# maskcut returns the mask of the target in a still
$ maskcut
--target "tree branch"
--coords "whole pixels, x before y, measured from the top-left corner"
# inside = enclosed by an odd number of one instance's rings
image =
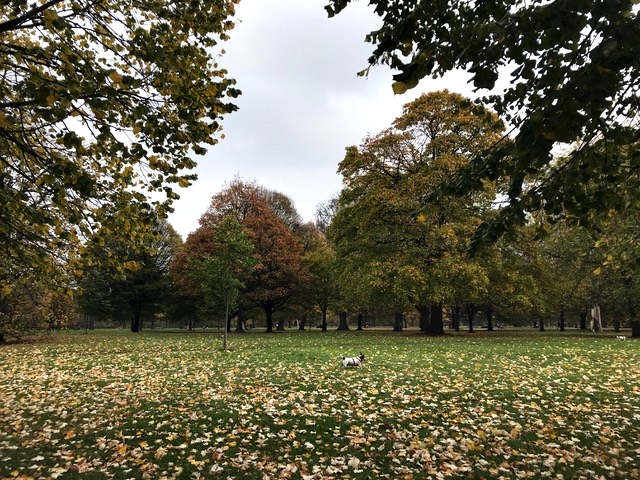
[[[39,14],[51,7],[59,3],[63,3],[63,0],[50,0],[43,4],[38,7],[26,12],[22,15],[18,17],[12,19],[0,24],[0,33],[9,32],[7,31],[15,30],[20,28],[22,24],[28,20],[32,19]]]

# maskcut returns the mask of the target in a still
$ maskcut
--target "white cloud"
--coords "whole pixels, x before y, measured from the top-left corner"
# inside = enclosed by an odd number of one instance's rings
[[[383,67],[373,67],[368,78],[357,77],[357,72],[365,67],[373,47],[363,41],[365,36],[381,22],[364,2],[354,2],[340,15],[329,19],[324,10],[325,0],[241,0],[235,18],[241,21],[231,33],[231,40],[223,46],[227,52],[220,62],[238,82],[237,86],[244,94],[236,101],[241,110],[225,117],[223,124],[226,137],[204,157],[197,159],[199,180],[190,188],[178,190],[181,196],[169,220],[183,238],[198,227],[198,220],[208,206],[212,197],[237,175],[288,195],[306,220],[313,220],[316,206],[340,191],[341,179],[335,172],[347,146],[359,144],[368,133],[376,133],[385,128],[401,113],[402,106],[424,92],[444,88],[469,95],[471,89],[453,75],[444,80],[423,82],[420,87],[402,96],[394,96],[391,87],[391,72]]]

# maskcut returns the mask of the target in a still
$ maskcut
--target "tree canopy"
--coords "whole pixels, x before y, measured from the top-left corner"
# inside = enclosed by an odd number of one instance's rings
[[[329,229],[329,235],[334,243],[341,267],[340,282],[345,296],[358,306],[375,305],[403,312],[411,305],[423,313],[430,305],[453,301],[459,297],[460,285],[465,285],[468,293],[470,283],[461,280],[479,277],[477,265],[468,261],[466,253],[471,233],[491,206],[495,194],[492,190],[463,197],[442,197],[438,203],[425,208],[425,193],[449,174],[464,166],[477,150],[495,142],[502,134],[503,124],[495,114],[474,104],[462,96],[445,90],[424,95],[404,106],[403,115],[394,121],[393,127],[365,140],[360,147],[349,147],[339,167],[345,187],[341,193],[337,211]]]
[[[527,213],[542,208],[550,212],[565,211],[585,224],[609,209],[622,209],[638,200],[638,164],[640,160],[638,117],[640,65],[640,21],[636,1],[556,0],[470,2],[462,0],[401,2],[396,0],[369,0],[382,20],[382,26],[365,37],[375,48],[369,65],[384,64],[395,70],[393,89],[398,94],[415,87],[423,78],[461,69],[467,72],[477,90],[488,91],[480,101],[494,110],[512,127],[513,142],[500,142],[476,156],[468,166],[442,184],[439,193],[453,192],[462,193],[481,187],[483,180],[510,179],[505,193],[509,202],[494,220],[484,223],[475,236],[477,241],[496,239],[510,225],[524,222]],[[598,196],[583,196],[578,181],[597,179],[602,191]],[[352,0],[332,0],[326,7],[330,17],[343,10]],[[553,149],[560,144],[565,144],[568,152],[560,161],[554,158]],[[636,152],[621,160],[621,151]],[[528,182],[532,175],[536,176],[536,183]]]
[[[205,144],[216,144],[222,116],[237,109],[230,101],[240,93],[215,59],[223,53],[218,44],[227,39],[236,0],[173,1],[51,0],[42,2],[10,0],[0,6],[0,228],[1,261],[17,272],[24,268],[35,269],[51,278],[61,261],[71,262],[83,253],[77,249],[84,240],[114,231],[126,232],[134,244],[143,224],[171,210],[171,202],[178,197],[172,186],[186,187],[196,177],[188,172],[196,165],[191,156],[205,153]],[[152,202],[146,195],[158,191]]]
[[[84,313],[94,317],[110,317],[115,319],[124,317],[131,320],[131,332],[138,332],[142,327],[143,317],[152,320],[155,313],[166,310],[173,290],[169,273],[169,266],[176,252],[182,246],[182,238],[167,221],[156,220],[153,235],[149,234],[146,238],[146,248],[142,249],[131,248],[126,235],[119,235],[115,232],[111,235],[101,237],[103,246],[93,242],[89,245],[94,251],[91,256],[95,258],[106,256],[116,264],[128,266],[130,268],[111,269],[107,261],[99,261],[83,270],[76,281],[80,289],[78,297],[79,306]],[[105,252],[101,254],[98,250]]]
[[[253,256],[256,260],[255,266],[243,283],[245,287],[240,293],[240,304],[254,306],[264,309],[267,321],[267,331],[273,331],[273,313],[290,301],[308,279],[308,271],[302,262],[303,245],[301,240],[286,223],[299,217],[295,210],[291,201],[283,195],[269,190],[252,183],[236,179],[212,198],[210,206],[200,219],[200,227],[189,235],[180,253],[176,257],[173,269],[180,278],[187,268],[189,261],[202,259],[208,255],[216,255],[214,233],[226,218],[234,218],[245,231],[254,248]],[[190,288],[188,282],[184,282],[186,290]]]

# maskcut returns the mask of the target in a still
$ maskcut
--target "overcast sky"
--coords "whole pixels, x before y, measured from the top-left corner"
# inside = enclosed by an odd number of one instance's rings
[[[360,144],[368,133],[374,134],[386,128],[401,114],[402,106],[425,92],[446,88],[467,95],[472,95],[465,78],[423,81],[420,86],[401,96],[393,96],[391,71],[385,67],[373,68],[368,78],[358,77],[357,72],[365,68],[373,47],[364,41],[365,35],[379,25],[379,19],[363,1],[354,2],[340,15],[329,19],[323,7],[328,0],[241,0],[236,13],[237,26],[231,32],[231,40],[223,46],[226,51],[221,63],[237,81],[237,87],[244,93],[237,99],[238,111],[225,117],[223,127],[226,138],[211,148],[206,156],[197,158],[199,180],[188,189],[178,189],[181,199],[175,202],[175,211],[168,219],[183,238],[199,227],[198,220],[210,203],[211,197],[237,176],[285,194],[292,199],[305,221],[312,221],[318,204],[325,202],[341,190],[341,179],[336,170],[347,146]]]

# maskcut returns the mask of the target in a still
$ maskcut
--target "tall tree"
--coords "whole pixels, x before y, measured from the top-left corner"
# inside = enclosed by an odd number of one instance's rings
[[[172,283],[169,274],[169,266],[175,253],[183,241],[170,224],[160,219],[156,224],[156,228],[147,233],[148,243],[144,249],[133,249],[126,238],[113,232],[110,236],[98,238],[90,247],[97,252],[91,256],[98,257],[104,254],[119,265],[116,270],[105,267],[103,262],[99,262],[83,271],[79,281],[82,288],[80,304],[84,311],[91,314],[107,311],[113,319],[121,318],[125,312],[129,315],[131,332],[139,332],[142,327],[143,312],[150,317],[166,306],[162,303],[168,299],[172,289]]]
[[[540,297],[538,288],[540,284],[538,276],[536,257],[531,254],[537,252],[535,244],[529,229],[519,228],[502,237],[494,244],[483,249],[477,259],[487,278],[483,294],[477,296],[473,295],[466,298],[468,315],[471,319],[475,312],[484,310],[486,316],[486,311],[491,308],[490,312],[498,314],[505,318],[516,316],[530,318]],[[470,323],[470,331],[474,330]]]
[[[338,300],[338,292],[336,278],[336,260],[334,251],[321,231],[319,229],[316,234],[317,239],[313,247],[307,250],[303,256],[303,262],[310,274],[310,280],[308,290],[308,294],[320,311],[321,315],[321,325],[322,331],[327,331],[327,313],[330,305]]]
[[[640,264],[640,215],[638,209],[630,209],[625,212],[610,215],[606,222],[603,222],[603,229],[598,237],[594,242],[592,248],[594,260],[592,264],[594,274],[592,278],[595,284],[607,293],[610,298],[600,298],[603,304],[607,304],[612,314],[617,314],[618,318],[625,319],[631,323],[633,337],[640,337],[640,284],[639,280]],[[614,321],[616,329],[620,326]]]
[[[343,284],[363,291],[357,295],[369,302],[378,301],[397,311],[411,304],[426,317],[433,304],[437,315],[431,315],[431,333],[443,334],[441,309],[444,304],[455,299],[458,288],[455,283],[467,274],[462,271],[477,268],[465,258],[470,235],[478,225],[484,210],[490,207],[494,192],[488,191],[461,198],[447,197],[425,209],[425,193],[445,177],[467,163],[473,154],[500,137],[503,126],[495,114],[475,105],[466,98],[446,91],[425,94],[404,107],[403,115],[395,120],[393,127],[374,137],[367,138],[360,148],[349,147],[338,171],[343,175],[345,187],[341,194],[339,208],[329,231],[343,266]]]
[[[478,155],[451,180],[442,185],[442,192],[464,192],[482,187],[482,180],[495,180],[503,176],[509,176],[508,203],[496,218],[483,224],[477,231],[476,244],[499,237],[511,224],[526,222],[526,213],[543,208],[551,213],[565,207],[587,224],[592,218],[587,212],[605,212],[613,208],[620,211],[640,201],[637,154],[630,166],[619,152],[639,142],[638,101],[640,94],[640,19],[635,0],[610,1],[584,0],[576,1],[554,0],[471,2],[460,0],[405,2],[393,0],[369,0],[383,21],[381,26],[365,38],[375,46],[369,65],[386,64],[395,70],[393,89],[398,94],[415,87],[421,79],[458,69],[467,70],[476,89],[490,92],[481,101],[513,126],[514,141],[497,144]],[[598,179],[602,195],[585,197],[580,187],[588,179]],[[326,9],[331,17],[341,11],[353,0],[331,0]],[[555,161],[551,150],[559,144],[569,145],[569,152],[561,162]],[[606,145],[596,162],[588,150],[602,139]],[[526,182],[530,175],[544,173],[544,180],[533,187]],[[505,87],[503,93],[491,94],[495,86]]]
[[[319,230],[326,234],[326,232],[336,214],[339,207],[339,196],[335,196],[326,202],[322,203],[317,206],[315,217],[315,224]]]
[[[0,6],[0,34],[2,38],[0,61],[0,242],[3,254],[16,269],[35,269],[46,279],[65,273],[57,267],[61,258],[82,266],[86,258],[78,252],[84,241],[119,229],[131,243],[144,242],[139,226],[171,210],[171,202],[178,197],[172,186],[187,187],[196,176],[188,172],[196,165],[191,155],[206,153],[204,145],[217,143],[222,116],[237,109],[230,101],[240,93],[215,59],[223,52],[218,43],[227,39],[236,0],[171,1],[53,0],[43,2],[10,0]],[[153,215],[139,216],[140,209],[155,210]],[[150,200],[145,193],[164,192]]]
[[[303,282],[308,279],[308,272],[302,263],[302,240],[285,223],[279,213],[272,208],[272,195],[264,195],[267,190],[255,184],[236,179],[213,197],[210,206],[200,219],[200,227],[187,238],[185,246],[176,260],[176,271],[183,271],[189,259],[203,256],[214,250],[211,233],[226,216],[233,216],[246,231],[255,249],[254,254],[259,262],[246,282],[246,287],[240,297],[240,303],[260,307],[265,313],[268,332],[273,332],[273,316],[276,311],[292,300]]]

